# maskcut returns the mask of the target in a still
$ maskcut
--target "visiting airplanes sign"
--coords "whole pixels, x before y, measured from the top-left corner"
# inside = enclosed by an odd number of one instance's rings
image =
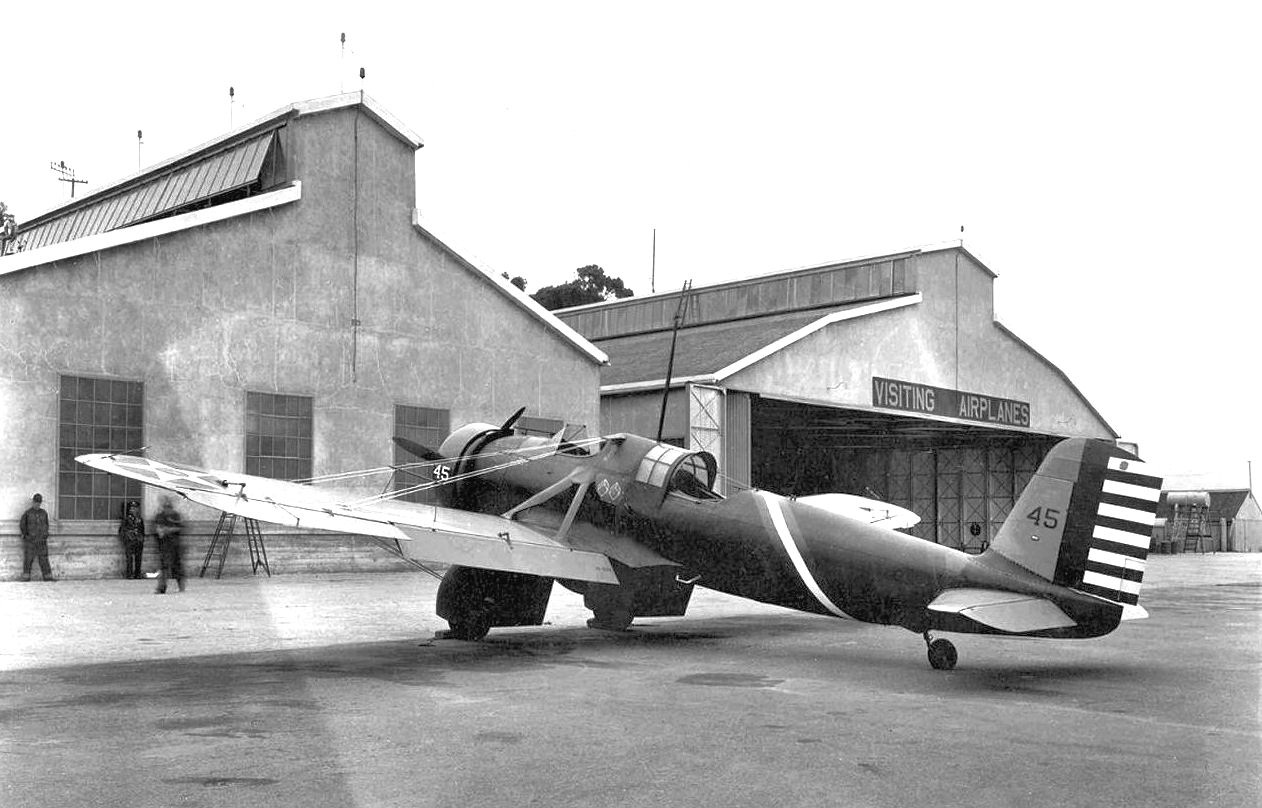
[[[911,382],[873,377],[872,393],[874,406],[1007,426],[1030,427],[1030,403]]]

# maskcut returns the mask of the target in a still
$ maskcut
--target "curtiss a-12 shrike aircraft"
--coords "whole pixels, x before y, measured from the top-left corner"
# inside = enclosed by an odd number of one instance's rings
[[[914,514],[875,501],[829,495],[792,499],[756,489],[723,497],[714,491],[716,464],[713,456],[625,433],[579,442],[513,434],[520,411],[501,426],[473,422],[455,430],[436,451],[396,438],[430,470],[439,505],[399,501],[397,491],[370,497],[327,488],[177,464],[124,454],[87,454],[77,459],[88,466],[139,480],[215,509],[270,523],[378,537],[406,558],[450,564],[437,593],[437,613],[449,622],[448,638],[478,641],[493,627],[541,624],[554,580],[583,595],[597,629],[626,630],[637,616],[683,616],[695,585],[801,611],[905,628],[924,637],[931,667],[950,670],[957,662],[955,646],[932,631],[1067,639],[1102,636],[1125,620],[1147,616],[1137,603],[1162,479],[1131,454],[1104,440],[1066,439],[1051,449],[986,552],[974,556],[893,530],[914,522]]]

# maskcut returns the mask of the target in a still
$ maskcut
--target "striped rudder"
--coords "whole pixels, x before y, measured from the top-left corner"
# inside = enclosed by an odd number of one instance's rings
[[[1117,602],[1133,605],[1137,604],[1150,544],[1162,479],[1141,462],[1127,457],[1113,456],[1108,458],[1100,498],[1081,581],[1076,589]]]
[[[1017,501],[988,552],[1000,555],[1051,582],[1126,605],[1137,604],[1162,479],[1131,454],[1106,441],[1070,438],[1053,447]]]

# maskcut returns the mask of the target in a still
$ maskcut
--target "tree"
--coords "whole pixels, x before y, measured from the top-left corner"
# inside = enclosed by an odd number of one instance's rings
[[[504,279],[509,280],[511,284],[515,286],[520,290],[524,292],[528,282],[521,276],[515,276],[510,278],[509,274],[505,272],[500,273]]]
[[[15,241],[17,230],[17,226],[15,218],[12,214],[8,213],[7,206],[4,202],[0,202],[0,255],[6,255],[11,251]]]
[[[561,284],[543,287],[531,297],[546,309],[551,310],[599,302],[613,298],[625,298],[633,295],[633,291],[627,288],[621,279],[607,276],[602,267],[593,264],[576,269],[577,279]]]

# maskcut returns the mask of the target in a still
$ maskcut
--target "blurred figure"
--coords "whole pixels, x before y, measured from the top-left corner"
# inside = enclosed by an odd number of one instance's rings
[[[23,546],[23,571],[21,580],[29,582],[33,563],[37,558],[44,581],[54,581],[49,564],[47,542],[49,531],[49,523],[47,514],[42,508],[42,495],[36,492],[32,498],[32,505],[23,514],[20,520],[20,530]]]
[[[168,577],[174,578],[180,591],[185,590],[185,582],[182,559],[182,518],[175,509],[169,496],[163,496],[161,502],[161,508],[154,520],[160,558],[160,569],[158,583],[156,590],[157,594],[163,594],[167,591]]]
[[[125,570],[124,577],[130,579],[138,579],[143,578],[142,565],[145,525],[141,516],[139,502],[131,501],[126,504],[125,513],[121,522],[118,535],[123,548],[125,561]]]

